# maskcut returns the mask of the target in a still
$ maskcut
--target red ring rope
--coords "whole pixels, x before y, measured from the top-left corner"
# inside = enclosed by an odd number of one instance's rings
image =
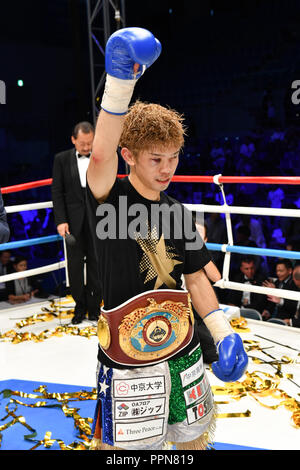
[[[278,176],[266,177],[244,176],[218,176],[218,183],[240,183],[273,184],[277,184],[300,185],[300,177],[286,177]],[[52,178],[11,186],[1,188],[2,194],[7,194],[39,187],[43,186],[52,185]],[[171,182],[208,183],[214,183],[214,176],[179,175],[174,175]],[[123,178],[128,175],[118,175],[119,178]]]
[[[21,184],[1,188],[2,195],[3,194],[13,193],[16,192],[26,190],[43,186],[51,185],[52,183],[52,178],[48,179],[38,181]]]

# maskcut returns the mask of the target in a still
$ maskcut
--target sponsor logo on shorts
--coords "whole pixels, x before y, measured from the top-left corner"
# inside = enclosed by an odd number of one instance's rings
[[[136,441],[154,437],[158,436],[163,434],[164,424],[164,418],[157,418],[159,419],[147,420],[138,422],[124,423],[115,423],[115,442]]]
[[[114,397],[117,398],[144,396],[149,396],[161,394],[164,394],[166,390],[165,385],[165,376],[155,376],[153,377],[145,377],[137,379],[117,380],[113,380],[113,385]]]
[[[213,407],[213,397],[211,391],[209,391],[203,400],[198,403],[195,403],[191,408],[187,409],[187,420],[189,425],[204,418],[212,409]]]
[[[184,397],[186,405],[188,406],[197,401],[203,396],[204,396],[207,391],[209,384],[206,374],[204,374],[203,379],[197,384],[193,386],[184,392]]]
[[[123,395],[128,395],[129,390],[129,386],[128,384],[124,382],[121,382],[116,385],[118,395],[122,396]]]
[[[139,400],[123,401],[115,400],[115,418],[116,420],[141,418],[142,417],[157,416],[165,413],[166,398],[157,398],[155,399]]]
[[[187,386],[198,379],[203,375],[204,371],[203,361],[202,356],[201,356],[198,362],[184,371],[180,373],[181,382],[183,388]]]

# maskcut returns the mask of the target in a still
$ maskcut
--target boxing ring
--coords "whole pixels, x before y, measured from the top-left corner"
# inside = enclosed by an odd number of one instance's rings
[[[13,306],[5,305],[0,310],[0,450],[88,450],[90,445],[92,421],[96,397],[95,390],[98,340],[96,334],[96,324],[86,319],[78,327],[71,324],[74,304],[73,299],[67,296]],[[218,408],[217,425],[213,450],[300,450],[300,329],[272,323],[243,318],[239,308],[224,305],[224,310],[234,329],[240,334],[249,357],[249,365],[246,374],[236,383],[223,383],[214,376],[207,365],[208,374]],[[234,245],[231,218],[231,214],[250,214],[283,217],[300,217],[300,210],[259,207],[239,207],[226,204],[225,183],[264,184],[280,185],[287,184],[300,185],[300,177],[231,177],[217,175],[213,176],[174,176],[172,182],[213,183],[219,187],[223,197],[223,205],[185,204],[188,209],[203,213],[221,213],[225,215],[228,243],[222,245],[207,243],[207,249],[224,253],[222,279],[214,285],[220,288],[261,293],[299,301],[299,292],[235,283],[229,280],[230,260],[233,253],[300,260],[300,252],[262,248],[239,247]],[[64,240],[58,235],[54,235],[5,243],[0,246],[1,251],[47,243],[59,242],[63,244],[65,259],[48,265],[28,270],[24,273],[28,277],[63,269],[67,272],[67,260]],[[2,195],[52,184],[51,179],[2,188]],[[6,213],[52,208],[52,201],[6,207]],[[0,282],[5,282],[25,276],[22,272],[0,276]]]

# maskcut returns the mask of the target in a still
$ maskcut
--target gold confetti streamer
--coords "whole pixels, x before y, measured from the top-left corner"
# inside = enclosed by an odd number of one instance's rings
[[[271,361],[266,361],[260,358],[251,356],[251,360],[256,364],[267,364],[277,369],[274,375],[259,371],[255,371],[251,373],[246,372],[246,377],[243,382],[225,383],[224,387],[216,386],[212,386],[213,393],[216,395],[228,395],[235,400],[239,400],[245,396],[249,396],[256,400],[260,405],[270,409],[276,409],[282,406],[292,412],[291,419],[294,427],[300,428],[300,402],[290,396],[285,392],[278,388],[280,381],[284,376],[282,372],[282,365],[298,363],[298,359],[293,359],[285,355],[278,360],[265,350],[269,348],[262,348],[257,340],[243,340],[247,353],[255,350],[260,351],[271,359]],[[246,319],[242,317],[230,321],[232,328],[239,333],[250,331]],[[252,413],[248,410],[243,413],[222,413],[217,415],[218,418],[243,417],[250,417]],[[281,400],[277,404],[271,405],[264,403],[261,399],[266,397]],[[286,378],[291,380],[294,376],[291,374],[285,374]],[[225,404],[225,402],[216,402],[220,404]]]
[[[235,332],[241,333],[246,332],[250,332],[250,329],[248,328],[248,324],[246,319],[242,317],[238,317],[240,318],[234,318],[230,320],[230,323]]]
[[[80,328],[67,325],[63,326],[59,326],[52,330],[45,330],[38,334],[30,333],[32,332],[19,333],[14,330],[10,330],[0,335],[0,340],[11,342],[13,344],[18,344],[27,341],[41,342],[52,337],[61,337],[64,335],[81,336],[89,339],[91,337],[97,335],[97,327],[89,326],[84,328]]]
[[[213,393],[216,395],[230,395],[234,400],[239,400],[243,397],[248,395],[257,401],[260,405],[273,410],[283,406],[288,410],[292,412],[292,416],[293,424],[296,428],[300,428],[300,402],[290,396],[285,392],[277,387],[280,382],[280,378],[277,373],[273,375],[259,371],[255,371],[251,373],[246,372],[246,379],[242,382],[226,383],[224,387],[216,386],[212,386]],[[263,402],[261,399],[267,397],[274,399],[281,401],[274,405],[270,405]],[[226,413],[216,416],[218,417],[233,417],[231,413]],[[245,413],[234,413],[235,416],[250,416],[247,412]]]
[[[251,417],[251,412],[252,411],[248,410],[246,412],[228,413],[221,413],[217,414],[217,418],[234,418],[239,417],[237,418],[246,417]]]
[[[36,443],[30,450],[34,450],[43,445],[47,448],[51,448],[56,441],[61,450],[85,450],[89,449],[91,442],[91,425],[94,419],[81,417],[78,412],[79,408],[70,407],[69,404],[73,401],[96,400],[97,396],[96,388],[89,391],[82,390],[77,392],[73,392],[57,393],[58,392],[48,393],[46,385],[41,385],[33,391],[39,393],[26,393],[22,391],[12,390],[6,389],[0,392],[4,398],[10,398],[9,402],[6,406],[7,415],[1,420],[3,421],[12,416],[12,420],[0,427],[0,447],[2,440],[2,431],[19,422],[25,426],[32,433],[23,437],[28,441]],[[66,417],[74,419],[74,425],[79,433],[78,437],[85,442],[74,442],[67,445],[60,439],[51,439],[52,434],[50,430],[46,432],[43,440],[36,441],[33,439],[37,434],[35,430],[27,424],[24,416],[16,416],[15,412],[19,405],[32,408],[47,407],[52,408],[56,407],[61,409]],[[39,399],[34,403],[26,403],[11,397],[18,396],[22,398]],[[48,400],[55,400],[59,402],[55,404],[42,401],[41,398]],[[10,405],[14,405],[14,410],[9,410]]]

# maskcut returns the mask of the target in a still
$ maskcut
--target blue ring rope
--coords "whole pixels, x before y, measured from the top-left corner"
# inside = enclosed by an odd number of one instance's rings
[[[296,251],[282,250],[262,248],[250,247],[244,247],[218,244],[210,243],[206,243],[206,247],[210,250],[215,251],[223,251],[225,245],[225,250],[228,252],[243,254],[249,254],[251,255],[266,256],[283,258],[294,259],[300,259],[300,252]]]
[[[59,235],[52,235],[44,237],[29,239],[24,240],[9,242],[0,245],[0,251],[7,250],[23,247],[46,243],[62,240],[62,237]]]
[[[243,254],[248,254],[252,255],[265,256],[293,259],[300,259],[300,252],[296,251],[283,250],[269,249],[265,248],[247,247],[233,246],[224,244],[206,243],[207,250],[216,251],[223,251],[224,249],[228,252]],[[0,251],[34,245],[53,242],[61,240],[62,242],[63,238],[59,235],[51,235],[49,236],[4,243],[0,245]]]

